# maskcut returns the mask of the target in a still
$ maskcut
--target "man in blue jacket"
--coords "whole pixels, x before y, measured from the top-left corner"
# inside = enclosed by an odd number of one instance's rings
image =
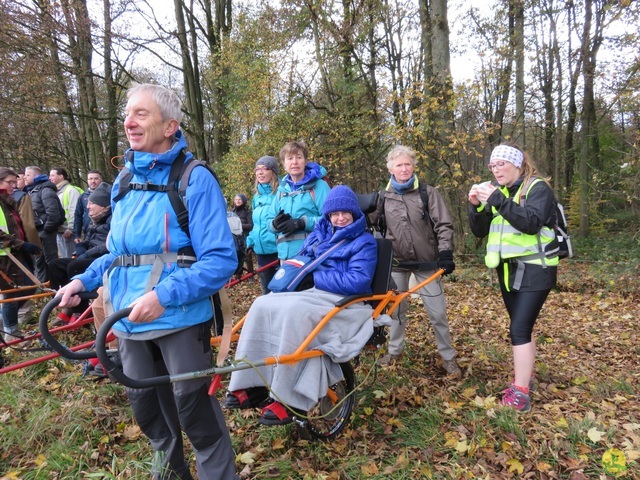
[[[78,304],[77,292],[97,289],[106,273],[106,283],[113,309],[133,308],[129,317],[113,326],[119,341],[119,350],[125,375],[135,379],[203,370],[211,366],[210,332],[213,315],[211,296],[229,280],[237,266],[234,242],[226,220],[225,202],[216,179],[206,168],[194,168],[189,177],[185,200],[188,213],[188,233],[182,230],[167,193],[145,185],[167,185],[172,164],[177,161],[188,161],[192,156],[179,129],[181,102],[175,93],[161,86],[142,83],[128,90],[124,126],[131,148],[125,153],[126,165],[132,176],[129,186],[141,185],[120,196],[118,190],[126,188],[117,177],[112,190],[112,213],[111,232],[107,242],[109,253],[94,261],[88,269],[60,290],[62,294],[61,307]],[[195,451],[198,479],[203,480],[236,478],[233,452],[229,435],[219,403],[214,396],[208,396],[207,378],[175,382],[172,388],[126,389],[139,426],[149,439],[156,454],[152,472],[154,479],[192,479],[183,451],[181,424]]]
[[[91,220],[88,213],[88,200],[89,196],[103,181],[102,173],[98,170],[89,170],[87,173],[87,190],[84,191],[77,202],[74,214],[73,231],[73,239],[76,244],[80,243],[87,234],[91,224]]]

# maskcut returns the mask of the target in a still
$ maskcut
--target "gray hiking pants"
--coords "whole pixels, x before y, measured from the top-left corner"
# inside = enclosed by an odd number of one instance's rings
[[[190,441],[196,456],[198,480],[219,480],[236,479],[235,458],[229,434],[221,408],[215,396],[208,396],[208,378],[203,378],[178,382],[156,388],[136,389],[126,389],[135,417],[142,431],[149,439],[155,454],[152,475],[154,480],[193,480],[184,456],[181,425]],[[119,348],[125,375],[135,379],[203,370],[211,367],[210,323],[206,322],[156,339],[140,341],[119,337]]]
[[[418,291],[434,329],[437,348],[444,361],[454,359],[457,354],[451,344],[450,332],[446,310],[446,302],[440,278],[437,278]],[[388,347],[389,354],[398,355],[403,352],[406,323],[406,312],[409,304],[404,300],[393,314],[393,321],[390,327],[390,335]],[[397,271],[393,270],[391,275],[397,286],[398,291],[402,292],[408,290],[410,274],[413,273],[418,283],[429,277],[436,272],[430,271]]]

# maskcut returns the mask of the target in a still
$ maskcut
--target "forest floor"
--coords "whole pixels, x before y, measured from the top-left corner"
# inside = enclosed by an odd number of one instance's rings
[[[360,384],[354,414],[346,430],[329,443],[301,439],[293,426],[263,427],[256,422],[260,410],[225,412],[237,455],[236,462],[241,478],[320,479],[432,479],[506,479],[510,478],[569,479],[640,478],[640,344],[638,324],[640,298],[637,267],[624,275],[604,275],[592,266],[569,260],[562,264],[558,290],[551,293],[534,331],[538,346],[536,370],[537,389],[532,395],[532,411],[525,415],[499,407],[500,392],[511,381],[512,371],[507,316],[496,286],[477,268],[458,268],[455,277],[444,280],[452,335],[464,375],[457,381],[443,376],[431,326],[419,300],[411,299],[406,352],[401,362],[379,370],[374,364],[379,351],[365,350],[356,371]],[[82,376],[82,364],[56,360],[0,376],[0,479],[130,479],[147,478],[152,455],[147,442],[134,421],[122,387],[107,381],[94,381]],[[258,281],[247,281],[230,290],[236,318],[243,314],[259,291]],[[8,363],[23,359],[24,352],[4,351]],[[92,335],[88,328],[77,337]],[[67,342],[78,341],[70,335]]]

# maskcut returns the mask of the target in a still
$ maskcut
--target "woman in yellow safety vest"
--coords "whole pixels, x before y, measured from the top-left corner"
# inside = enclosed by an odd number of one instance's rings
[[[472,186],[468,196],[469,202],[468,217],[472,233],[478,237],[488,236],[485,264],[497,270],[502,296],[510,318],[510,329],[515,377],[509,388],[503,391],[502,404],[523,412],[531,410],[530,394],[534,387],[534,367],[536,347],[532,332],[539,313],[550,291],[556,285],[558,258],[554,229],[550,226],[555,224],[556,201],[552,190],[546,181],[536,176],[536,169],[527,153],[514,144],[504,144],[496,147],[492,152],[488,168],[494,175],[497,186],[490,182]]]
[[[29,295],[30,291],[26,290],[8,293],[1,293],[1,290],[14,290],[16,286],[24,286],[32,283],[15,262],[20,262],[28,268],[32,268],[30,254],[41,254],[41,249],[36,245],[27,241],[23,223],[12,195],[17,185],[17,176],[16,172],[6,167],[0,167],[0,272],[0,294],[6,299]],[[18,310],[26,302],[24,301],[3,303],[1,307],[3,320],[2,332],[5,343],[16,339],[19,328],[18,319]]]

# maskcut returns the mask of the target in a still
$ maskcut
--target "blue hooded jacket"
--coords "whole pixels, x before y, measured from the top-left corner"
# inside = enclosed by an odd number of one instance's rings
[[[272,232],[276,232],[272,229],[272,222],[281,210],[295,218],[303,218],[305,222],[304,232],[310,233],[322,216],[322,207],[330,189],[329,185],[322,179],[327,173],[325,168],[313,162],[308,162],[305,167],[305,177],[299,182],[293,182],[288,174],[282,178],[267,219],[267,223]],[[278,258],[282,260],[290,258],[296,255],[304,242],[304,238],[298,234],[291,235],[291,239],[278,232],[277,237],[277,248]]]
[[[186,204],[189,214],[190,239],[181,229],[167,193],[147,190],[132,190],[117,203],[112,200],[119,192],[119,177],[115,181],[111,194],[112,218],[110,235],[107,242],[109,253],[94,261],[84,273],[75,277],[82,281],[87,290],[93,290],[102,284],[102,277],[117,256],[125,254],[156,254],[174,252],[191,245],[198,260],[188,268],[180,268],[174,263],[166,263],[158,283],[154,288],[160,303],[166,310],[158,319],[147,323],[118,322],[113,328],[122,332],[136,333],[154,330],[185,328],[205,322],[213,318],[212,302],[209,297],[222,288],[232,275],[238,265],[233,238],[227,222],[225,201],[217,181],[206,168],[195,168],[191,173],[186,191]],[[167,184],[171,165],[187,145],[179,130],[172,148],[163,154],[133,151],[133,160],[126,165],[133,174],[132,183]],[[114,310],[126,308],[143,294],[152,266],[143,265],[131,267],[116,267],[109,272],[109,291]],[[185,161],[193,155],[189,152]]]
[[[276,235],[269,227],[272,220],[268,220],[270,213],[271,205],[277,193],[271,190],[271,184],[258,184],[258,193],[252,198],[252,213],[253,227],[247,238],[247,247],[252,248],[256,254],[263,255],[275,254],[277,252],[276,241]]]
[[[346,238],[351,240],[340,247],[329,255],[313,272],[315,288],[342,295],[363,294],[372,292],[372,282],[377,262],[377,244],[373,236],[366,231],[366,220],[363,213],[358,211],[354,222],[344,227],[334,227],[326,216],[319,220],[314,230],[307,238],[299,254],[314,258],[320,255],[342,239]]]

